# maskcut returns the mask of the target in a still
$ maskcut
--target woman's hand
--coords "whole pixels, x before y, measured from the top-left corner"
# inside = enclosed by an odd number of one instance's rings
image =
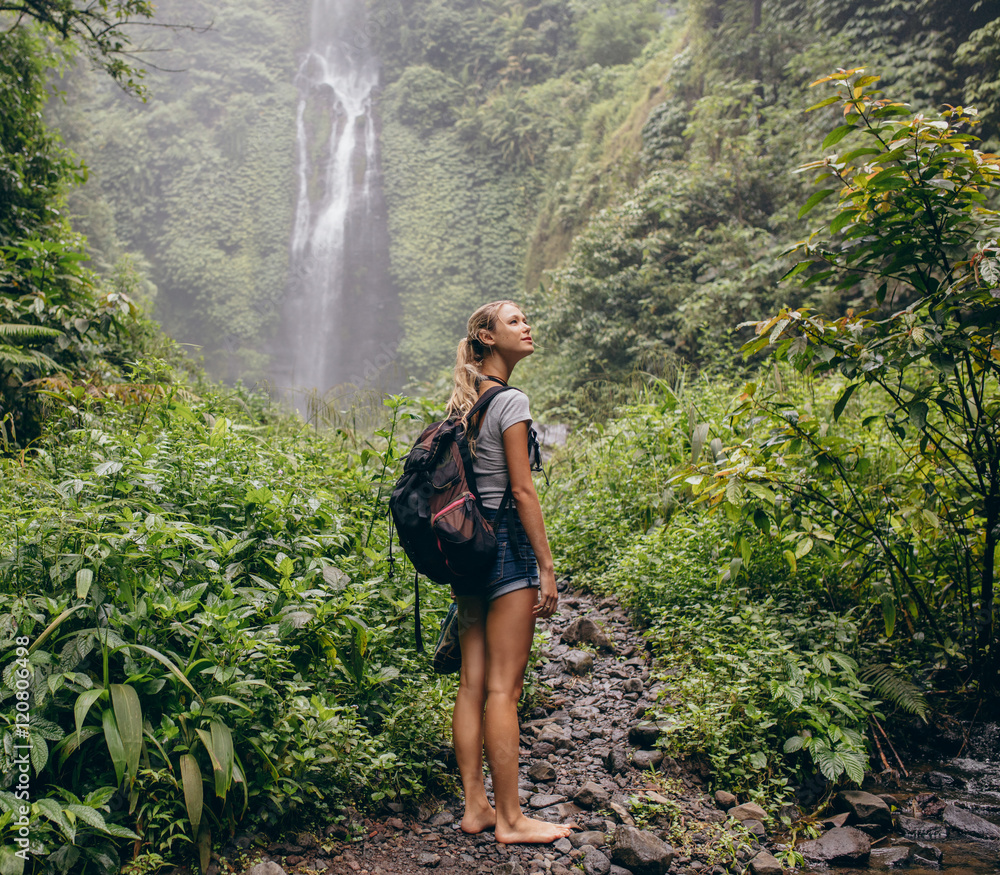
[[[532,610],[537,618],[549,618],[556,612],[558,605],[558,591],[553,570],[548,571],[540,571],[540,583],[539,598]]]

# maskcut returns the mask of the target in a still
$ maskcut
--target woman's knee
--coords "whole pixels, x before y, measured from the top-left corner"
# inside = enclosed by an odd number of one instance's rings
[[[488,703],[499,704],[501,703],[517,705],[521,697],[524,682],[512,684],[508,682],[488,682],[486,689],[486,697]]]

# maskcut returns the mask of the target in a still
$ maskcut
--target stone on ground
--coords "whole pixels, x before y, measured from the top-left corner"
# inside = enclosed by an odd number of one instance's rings
[[[674,855],[673,849],[651,832],[639,830],[631,826],[621,825],[616,828],[614,835],[613,862],[630,870],[636,875],[666,875]]]
[[[272,861],[258,863],[246,872],[245,875],[286,875],[284,869],[278,864]]]
[[[592,671],[594,664],[594,660],[592,655],[584,651],[576,650],[572,650],[565,654],[563,658],[564,663],[568,671],[572,674],[580,676],[588,673]]]
[[[750,860],[749,867],[752,875],[782,875],[783,870],[781,864],[773,855],[766,851],[760,851],[757,855]]]
[[[604,761],[607,771],[613,776],[626,771],[629,765],[629,760],[625,751],[619,748],[613,748],[608,751]]]
[[[645,770],[651,768],[655,768],[661,764],[664,758],[663,751],[653,750],[635,750],[632,755],[632,760],[634,767],[640,770]]]
[[[660,727],[654,723],[645,721],[636,724],[630,727],[628,734],[629,743],[637,747],[644,748],[648,748],[655,744],[661,733]]]
[[[852,827],[838,827],[829,831],[817,839],[799,844],[795,847],[807,861],[833,863],[857,862],[868,859],[871,849],[870,838],[862,832]]]
[[[595,622],[585,617],[578,617],[569,624],[560,637],[564,643],[571,644],[585,643],[609,651],[614,649],[613,644],[608,637]]]
[[[573,798],[574,802],[586,809],[602,808],[606,805],[610,798],[608,791],[605,788],[593,781],[588,781],[582,785]]]
[[[859,791],[842,791],[834,798],[839,811],[848,811],[850,815],[849,822],[853,824],[875,824],[889,828],[892,824],[891,812],[887,804],[880,798],[870,793]]]
[[[727,791],[721,790],[717,790],[714,795],[714,799],[717,806],[723,810],[727,810],[737,805],[738,801],[737,797],[733,794]]]
[[[753,835],[759,838],[764,838],[766,835],[766,829],[761,821],[754,819],[749,819],[742,821],[744,827]]]
[[[950,803],[945,807],[942,817],[946,824],[968,835],[989,840],[1000,840],[1000,827],[971,812]]]
[[[611,863],[607,856],[599,850],[589,845],[582,846],[584,853],[582,864],[585,875],[608,875],[611,867]]]
[[[749,820],[755,820],[763,822],[767,819],[767,813],[762,807],[754,803],[744,803],[728,810],[728,815],[738,821],[743,822]]]
[[[569,842],[573,848],[580,848],[586,845],[590,845],[596,848],[602,848],[606,843],[605,833],[593,830],[583,831],[584,832],[572,833],[569,837]]]
[[[556,779],[556,770],[547,762],[540,761],[535,763],[528,769],[528,775],[533,781],[543,783],[550,783]]]
[[[943,855],[941,849],[933,845],[918,842],[914,842],[910,847],[912,858],[917,865],[926,868],[940,868],[942,863]]]
[[[873,869],[895,869],[907,866],[911,860],[912,852],[910,848],[902,846],[882,848],[873,848],[869,860],[869,867]]]
[[[915,818],[900,814],[897,818],[898,826],[903,835],[910,839],[927,840],[941,840],[947,838],[948,832],[947,827],[939,823]]]

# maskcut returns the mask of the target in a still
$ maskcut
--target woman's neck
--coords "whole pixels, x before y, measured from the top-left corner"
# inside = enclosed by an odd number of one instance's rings
[[[485,377],[494,377],[500,379],[506,384],[509,380],[512,371],[512,367],[508,367],[504,361],[495,355],[494,357],[497,361],[491,361],[483,366],[481,373]]]

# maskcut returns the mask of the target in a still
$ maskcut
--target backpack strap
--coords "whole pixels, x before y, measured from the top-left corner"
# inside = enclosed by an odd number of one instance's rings
[[[496,386],[489,389],[477,400],[466,416],[466,422],[470,421],[473,416],[485,410],[497,395],[514,387],[504,386]],[[472,457],[463,445],[462,456],[465,467],[466,480],[482,510],[481,497],[475,482]]]
[[[415,640],[416,648],[419,653],[423,653],[424,649],[421,626],[420,612],[419,579],[419,572],[415,571],[414,582],[414,601],[415,623]]]
[[[485,409],[493,399],[499,394],[505,391],[516,388],[506,385],[502,386],[498,386],[489,389],[480,396],[469,412],[466,417],[466,421],[479,412]]]

